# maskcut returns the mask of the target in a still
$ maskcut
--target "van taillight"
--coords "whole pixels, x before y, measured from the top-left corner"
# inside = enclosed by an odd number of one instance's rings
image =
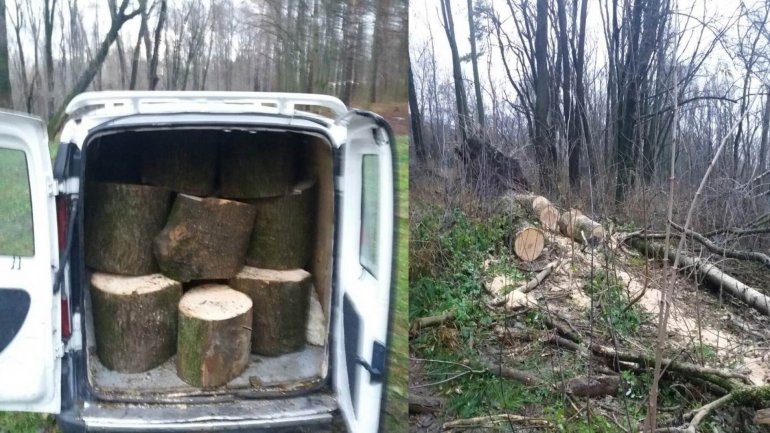
[[[61,330],[63,339],[70,337],[71,333],[70,319],[69,304],[69,300],[63,296],[61,299]]]
[[[65,248],[67,225],[69,216],[68,213],[68,203],[69,201],[65,195],[60,195],[56,197],[58,243],[60,253]]]

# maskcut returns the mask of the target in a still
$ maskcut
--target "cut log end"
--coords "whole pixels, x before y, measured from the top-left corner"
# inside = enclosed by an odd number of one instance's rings
[[[542,231],[536,228],[530,226],[526,226],[521,228],[516,232],[514,242],[514,252],[519,259],[529,262],[539,258],[543,250],[545,242],[545,237]]]
[[[224,285],[208,284],[189,290],[179,302],[179,324],[177,364],[177,373],[180,378],[191,385],[204,388],[218,387],[226,384],[244,371],[249,362],[250,344],[250,330],[252,326],[251,298]]]
[[[544,229],[551,231],[558,231],[558,224],[560,215],[558,210],[554,207],[549,205],[541,209],[539,213],[539,219]]]

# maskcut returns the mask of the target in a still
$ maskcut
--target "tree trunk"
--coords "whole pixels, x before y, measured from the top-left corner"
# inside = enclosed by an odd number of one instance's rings
[[[243,265],[255,217],[254,207],[244,203],[215,198],[200,198],[179,193],[170,212],[167,224],[154,241],[154,251],[160,268],[165,275],[180,281],[187,281],[199,279],[222,279],[233,278]]]
[[[306,341],[306,327],[311,286],[311,274],[301,269],[283,271],[253,268],[246,265],[230,283],[231,287],[249,296],[253,302],[253,331],[251,335],[251,348],[252,352],[268,356],[274,356],[297,351],[303,348]]]
[[[108,369],[130,373],[137,373],[147,371],[160,365],[170,358],[176,352],[177,324],[177,307],[182,294],[182,287],[180,283],[158,274],[135,277],[120,276],[96,272],[91,275],[91,297],[97,352],[100,360]]]
[[[135,46],[132,53],[131,68],[131,73],[129,83],[129,90],[136,90],[139,65],[140,54],[142,41],[146,39],[148,30],[147,23],[148,18],[147,15],[147,0],[142,0],[139,2],[141,19],[140,27]]]
[[[251,199],[282,196],[290,192],[291,188],[297,177],[297,147],[292,143],[287,133],[265,133],[242,135],[241,139],[222,144],[220,152],[219,182],[222,197],[238,199]]]
[[[86,203],[85,252],[85,261],[89,267],[106,272],[130,275],[144,275],[157,272],[158,268],[153,255],[153,239],[163,228],[170,208],[171,192],[165,189],[148,186],[94,182],[87,185]]]
[[[458,125],[461,135],[462,144],[467,143],[470,133],[468,126],[468,111],[460,58],[457,46],[451,6],[451,0],[441,0],[441,9],[443,20],[443,25],[450,47],[452,62],[452,66],[457,112]]]
[[[177,373],[180,378],[189,384],[197,387],[208,388],[223,386],[243,372],[248,365],[250,357],[250,330],[252,326],[252,302],[249,297],[224,285],[208,284],[190,290],[179,300],[179,331],[177,345]]]
[[[56,0],[44,0],[44,30],[45,44],[44,48],[45,54],[47,95],[47,117],[50,121],[54,115],[54,71],[52,39],[56,4]]]
[[[248,265],[260,268],[283,270],[301,268],[308,265],[313,251],[314,237],[315,196],[316,190],[313,182],[306,182],[296,186],[290,194],[284,196],[248,201],[256,210],[256,218],[249,245],[246,261]]]
[[[6,14],[6,7],[5,0],[0,0],[0,107],[9,109],[13,109],[13,98],[10,77],[10,67],[7,35]]]
[[[468,16],[470,35],[471,58],[474,81],[474,86],[476,101],[478,122],[480,128],[484,128],[485,122],[485,117],[483,99],[481,91],[480,75],[478,68],[478,57],[476,45],[476,28],[474,19],[473,0],[467,0]]]
[[[154,34],[153,46],[151,59],[149,60],[148,77],[148,88],[151,90],[155,90],[159,80],[157,71],[159,58],[159,48],[167,13],[167,0],[160,0],[160,8],[158,22]]]
[[[543,228],[550,231],[556,231],[558,228],[558,224],[560,213],[545,197],[527,194],[518,194],[515,193],[504,196],[503,200],[510,206],[510,202],[517,202],[528,218],[535,219],[540,222]]]
[[[761,128],[760,150],[758,160],[758,170],[761,174],[765,170],[766,164],[766,157],[768,145],[770,138],[770,85],[764,88],[768,93],[765,99]]]
[[[680,270],[691,268],[695,269],[699,275],[713,287],[723,290],[763,314],[770,315],[770,298],[757,290],[726,274],[714,265],[705,260],[688,256],[680,252],[679,259],[682,266]],[[666,245],[644,240],[640,238],[630,240],[630,245],[646,254],[661,259],[666,255]],[[673,263],[677,252],[669,246],[668,251],[668,260]]]
[[[126,14],[126,9],[130,0],[123,0],[117,11],[111,11],[112,19],[110,29],[102,42],[96,55],[90,62],[77,81],[74,87],[60,103],[54,115],[49,120],[48,126],[49,136],[55,136],[63,124],[64,120],[64,111],[71,100],[77,95],[85,91],[101,68],[109,52],[110,48],[117,38],[124,23],[140,13],[139,9],[135,10],[130,13]],[[53,86],[51,79],[49,77],[49,87]]]
[[[427,159],[427,154],[423,140],[422,133],[422,119],[416,93],[411,65],[411,61],[408,66],[408,91],[410,118],[410,135],[418,161],[425,162]]]
[[[212,136],[196,130],[185,130],[183,131],[166,131],[155,133],[150,141],[145,143],[142,158],[142,168],[141,173],[143,183],[164,187],[176,192],[199,196],[208,196],[213,194],[216,180],[217,164],[217,144]]]
[[[548,116],[550,109],[550,100],[549,91],[550,83],[548,67],[548,0],[537,0],[537,12],[535,36],[534,51],[536,65],[535,78],[535,109],[534,118],[535,128],[534,145],[538,163],[540,184],[545,192],[552,192],[554,185],[553,179],[556,175],[556,158],[555,149],[550,142],[550,124]]]
[[[570,211],[562,213],[559,219],[558,226],[561,233],[567,237],[572,238],[573,234],[573,228],[577,217],[582,215],[581,211],[577,209],[571,209]]]
[[[605,233],[603,227],[598,223],[583,215],[576,215],[572,214],[567,216],[563,224],[559,224],[565,228],[561,233],[579,242],[585,242],[591,245],[597,245],[605,239]],[[568,225],[569,219],[572,218],[572,224]]]
[[[377,85],[379,72],[380,58],[382,54],[382,43],[386,36],[383,30],[387,21],[386,15],[390,8],[390,0],[379,0],[377,4],[375,15],[374,32],[372,42],[369,83],[370,87],[369,100],[370,104],[377,102]]]

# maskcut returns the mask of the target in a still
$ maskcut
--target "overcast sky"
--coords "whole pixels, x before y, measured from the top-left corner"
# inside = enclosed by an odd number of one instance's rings
[[[433,35],[432,45],[436,56],[440,74],[447,76],[451,75],[451,52],[443,29],[439,0],[410,1],[410,51],[414,62],[416,57]],[[739,0],[678,0],[678,10],[717,23],[726,23],[736,16],[740,4]],[[599,7],[605,1],[590,1],[588,5],[587,26],[587,44],[586,49],[587,61],[593,60],[598,62],[597,67],[603,65],[607,55],[604,41],[602,20]],[[467,10],[467,0],[453,0],[452,5],[455,29],[460,56],[468,54],[470,50]],[[492,80],[499,85],[506,82],[504,70],[500,58],[499,50],[493,37],[493,47],[480,58],[482,81],[487,82],[486,72],[487,62],[491,60]],[[717,47],[706,63],[704,71],[710,73],[732,73],[737,79],[740,74],[736,74],[732,67],[733,63],[727,52],[721,47]],[[681,31],[688,30],[690,37],[679,49],[680,57],[692,52],[697,34],[693,30],[701,31],[699,24],[680,15],[678,19]],[[514,30],[507,12],[509,10],[505,0],[489,0],[500,15],[504,26],[509,25],[509,33],[513,34]],[[728,33],[729,37],[737,37],[738,26],[733,25]],[[463,66],[466,77],[470,76],[471,70],[470,62],[466,62]],[[713,40],[713,34],[709,32],[703,35],[706,41]],[[752,5],[761,0],[747,0],[747,4]]]

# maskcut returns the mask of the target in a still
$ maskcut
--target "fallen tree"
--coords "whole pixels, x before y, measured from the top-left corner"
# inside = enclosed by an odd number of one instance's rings
[[[680,232],[683,232],[697,241],[713,253],[718,254],[724,257],[742,260],[750,260],[761,264],[770,269],[770,256],[759,252],[747,251],[742,251],[728,248],[718,245],[703,235],[692,230],[683,228],[677,224],[672,222],[671,225]]]
[[[692,268],[696,270],[698,275],[715,287],[719,287],[734,297],[742,301],[764,315],[770,315],[770,299],[764,294],[723,272],[715,265],[705,260],[688,256],[680,252],[680,260],[684,268]],[[640,237],[634,237],[627,241],[632,247],[649,256],[661,259],[664,257],[668,248],[668,260],[673,263],[675,261],[676,253],[673,248],[656,242],[646,241]]]

